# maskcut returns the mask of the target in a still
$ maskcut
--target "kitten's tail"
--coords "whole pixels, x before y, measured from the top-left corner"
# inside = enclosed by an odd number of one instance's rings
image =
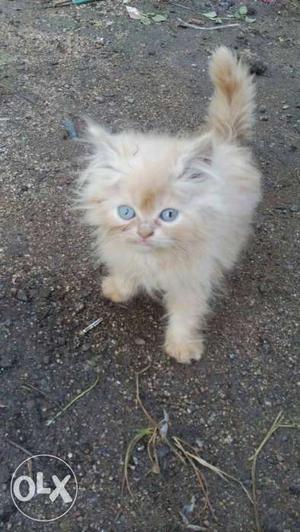
[[[227,140],[244,139],[250,137],[254,118],[254,106],[255,88],[253,80],[246,65],[242,64],[228,48],[222,46],[215,51],[210,62],[210,76],[214,85],[215,91],[209,109],[208,121],[211,130],[220,137]]]

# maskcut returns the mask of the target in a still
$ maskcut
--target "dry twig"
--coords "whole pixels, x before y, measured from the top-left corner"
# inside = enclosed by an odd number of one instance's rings
[[[8,438],[6,438],[6,441],[12,446],[20,450],[27,455],[31,457],[35,456],[29,451],[25,448],[19,444],[15,442]]]
[[[53,418],[49,419],[46,423],[47,426],[49,426],[55,422],[57,418],[61,416],[63,414],[77,401],[84,396],[89,392],[98,384],[99,380],[99,375],[98,375],[95,381],[88,388],[84,390],[75,397],[60,410]]]
[[[222,24],[214,26],[210,26],[210,27],[196,25],[183,20],[180,18],[178,18],[179,25],[184,28],[190,28],[200,30],[211,31],[229,28],[238,27],[239,25],[238,23],[228,24],[224,25]]]
[[[283,413],[284,412],[280,411],[273,423],[258,447],[253,454],[249,459],[252,463],[251,471],[252,487],[252,495],[254,511],[255,519],[255,523],[257,532],[261,532],[260,519],[259,520],[258,505],[256,485],[256,478],[257,460],[259,455],[264,447],[276,431],[281,428],[291,428],[295,429],[300,428],[300,424],[294,423],[284,423],[284,418]]]

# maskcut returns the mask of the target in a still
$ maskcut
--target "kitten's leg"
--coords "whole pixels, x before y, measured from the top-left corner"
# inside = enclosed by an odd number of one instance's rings
[[[131,298],[137,291],[137,287],[135,283],[129,279],[126,279],[120,275],[116,274],[105,276],[102,282],[102,292],[105,297],[116,303],[124,302]]]
[[[185,293],[181,290],[177,293],[166,293],[166,303],[169,317],[169,321],[166,333],[165,345],[165,349],[168,355],[174,358],[181,363],[189,363],[193,360],[198,360],[200,359],[204,349],[203,339],[199,330],[204,316],[208,308],[208,295],[206,291],[195,293],[196,292]]]

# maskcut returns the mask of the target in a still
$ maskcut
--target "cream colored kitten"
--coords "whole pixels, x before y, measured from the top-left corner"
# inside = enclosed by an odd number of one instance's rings
[[[109,274],[102,281],[103,295],[115,302],[126,301],[142,289],[150,293],[160,291],[163,295],[168,317],[165,344],[166,353],[183,364],[200,358],[203,351],[203,339],[200,331],[207,311],[212,290],[219,282],[223,273],[234,265],[249,233],[252,216],[260,197],[260,174],[253,163],[249,150],[240,146],[240,140],[248,136],[252,126],[254,102],[254,84],[246,69],[227,48],[221,47],[214,53],[210,65],[210,73],[215,89],[209,109],[205,132],[183,137],[174,137],[151,132],[146,134],[130,131],[113,134],[94,124],[89,124],[89,137],[95,149],[87,170],[81,176],[78,189],[80,205],[85,212],[86,221],[95,228],[96,248],[99,259],[107,267]]]

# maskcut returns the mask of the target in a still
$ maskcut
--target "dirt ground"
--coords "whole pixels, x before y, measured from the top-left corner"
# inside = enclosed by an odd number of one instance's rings
[[[169,434],[179,436],[198,449],[199,456],[240,479],[251,491],[250,458],[281,409],[288,420],[299,420],[300,392],[297,280],[297,222],[299,218],[299,141],[300,125],[299,60],[299,10],[296,2],[247,2],[248,12],[255,21],[224,19],[223,24],[239,22],[238,27],[209,31],[178,27],[178,18],[189,20],[215,8],[224,18],[235,12],[239,4],[230,0],[215,2],[198,0],[131,2],[145,12],[167,13],[167,20],[145,25],[128,17],[122,0],[101,1],[82,6],[53,7],[54,0],[1,0],[0,84],[1,100],[1,212],[4,230],[2,241],[1,326],[3,348],[0,359],[0,438],[0,529],[25,532],[54,530],[59,532],[122,531],[174,532],[189,529],[179,514],[195,495],[195,508],[188,521],[203,531],[250,532],[256,530],[252,505],[239,485],[225,481],[203,468],[215,517],[205,508],[203,495],[191,468],[179,462],[164,443],[157,448],[161,474],[149,474],[146,440],[141,441],[133,453],[129,474],[133,493],[121,499],[122,466],[126,449],[136,430],[149,425],[135,398],[135,373],[150,365],[140,378],[141,396],[148,411],[159,421],[165,408],[170,418]],[[67,137],[62,121],[86,114],[115,129],[130,126],[178,131],[197,127],[202,121],[211,90],[207,74],[207,59],[215,46],[222,43],[251,56],[252,68],[257,72],[258,108],[254,150],[264,175],[264,197],[256,217],[254,236],[238,267],[227,280],[224,296],[215,302],[214,311],[207,324],[207,349],[203,360],[185,368],[166,358],[161,348],[164,326],[160,304],[142,297],[125,306],[111,305],[100,296],[100,273],[91,261],[89,234],[70,209],[73,184],[84,148]],[[300,430],[279,429],[262,450],[257,463],[257,497],[261,529],[265,532],[300,532]],[[51,524],[34,523],[16,510],[10,496],[10,479],[14,470],[27,456],[21,447],[33,454],[49,453],[65,459],[73,468],[79,481],[79,494],[73,509],[63,518]],[[98,384],[50,425],[46,424],[60,409],[93,383],[98,374]],[[83,335],[80,331],[100,317],[100,325]],[[206,27],[213,25],[209,19],[201,18]]]

